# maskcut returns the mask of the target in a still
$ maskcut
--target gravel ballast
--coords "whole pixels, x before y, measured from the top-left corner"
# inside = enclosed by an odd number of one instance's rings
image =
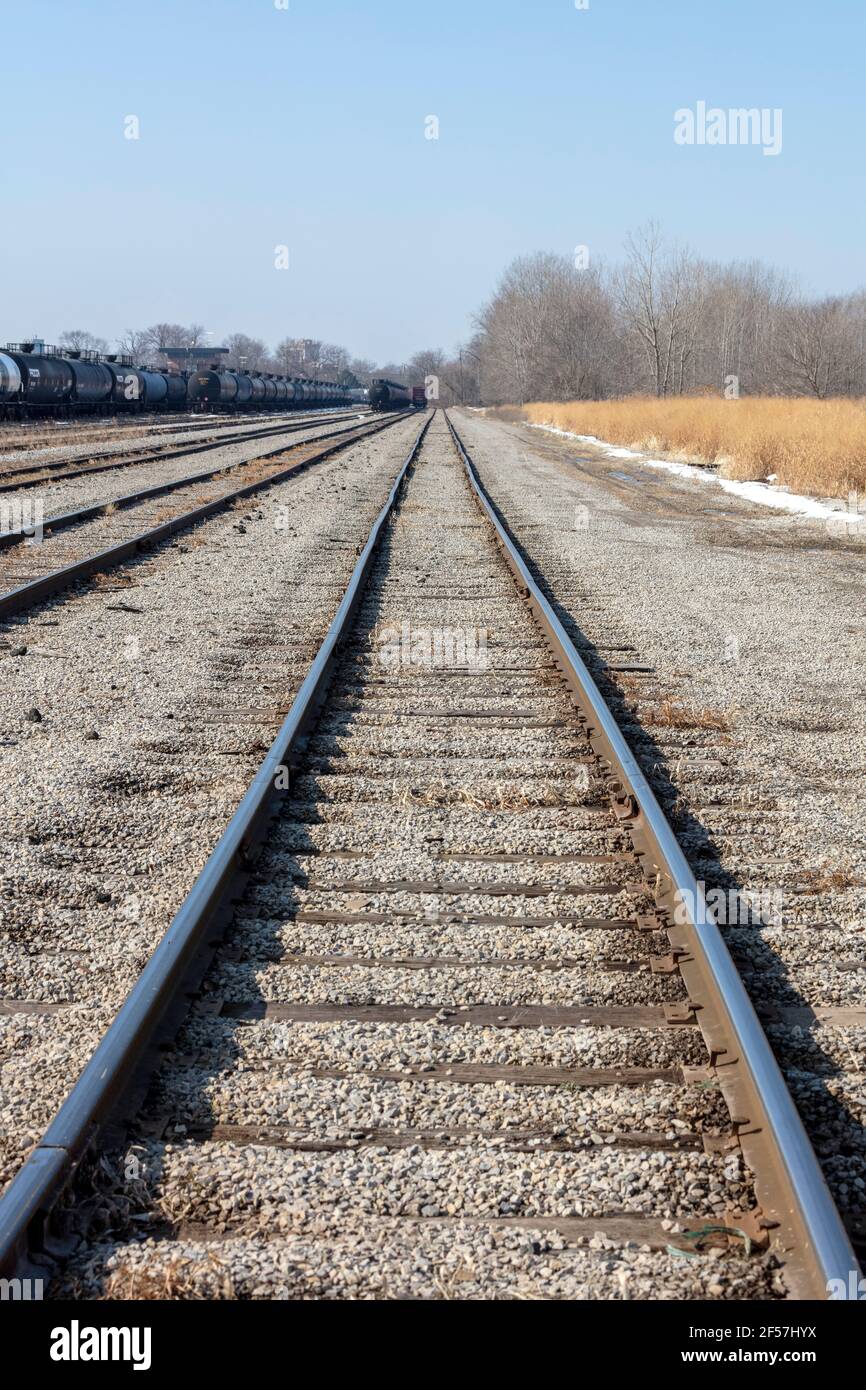
[[[419,426],[411,419],[276,487],[98,580],[52,600],[6,626],[0,637],[0,747],[7,797],[0,820],[4,921],[0,952],[0,998],[72,1005],[50,1016],[1,1017],[3,1084],[0,1123],[4,1181],[43,1128],[49,1096],[55,1104],[70,1086],[110,1012],[116,1010],[184,898],[252,777],[324,635],[363,541]],[[34,1086],[34,1062],[43,1068]]]
[[[215,468],[242,464],[281,447],[290,448],[307,440],[365,423],[361,416],[347,419],[287,420],[285,432],[280,433],[278,421],[259,421],[255,424],[186,435],[171,439],[170,452],[188,443],[197,450],[204,442],[214,447],[173,458],[138,460],[133,456],[122,466],[73,477],[53,478],[49,472],[42,482],[16,494],[13,477],[6,481],[4,497],[22,496],[27,502],[41,501],[45,522],[53,515],[99,503],[104,503],[144,488],[179,479]],[[264,429],[274,431],[263,437],[236,440],[237,435],[253,435]],[[220,443],[227,434],[237,442]],[[142,449],[146,458],[152,449]]]
[[[864,923],[866,919],[866,844],[860,808],[866,753],[866,686],[863,679],[866,615],[863,540],[837,526],[774,512],[621,459],[612,460],[590,445],[540,438],[538,432],[460,411],[457,425],[489,491],[521,545],[538,565],[577,643],[615,713],[682,842],[697,878],[722,893],[722,929],[756,1006],[863,1009]],[[769,1027],[769,1035],[786,1072],[796,1060],[814,1079],[805,1087],[798,1072],[795,1094],[838,1201],[855,1234],[866,1231],[866,1141],[857,1080],[866,1034],[865,1013],[862,1027]],[[846,1152],[844,1185],[827,1156],[828,1114],[835,1140]]]
[[[663,1006],[686,997],[680,977],[649,970],[660,934],[635,930],[649,900],[571,706],[471,496],[441,415],[433,424],[378,558],[327,702],[225,940],[125,1147],[112,1150],[87,1172],[88,1208],[115,1233],[95,1246],[85,1239],[61,1275],[54,1292],[133,1297],[143,1278],[157,1297],[443,1297],[475,1298],[780,1297],[775,1251],[745,1257],[743,1240],[711,1229],[733,1223],[754,1204],[753,1181],[738,1151],[720,1144],[730,1125],[697,1028],[667,1024]],[[451,656],[434,656],[433,632],[449,635]]]

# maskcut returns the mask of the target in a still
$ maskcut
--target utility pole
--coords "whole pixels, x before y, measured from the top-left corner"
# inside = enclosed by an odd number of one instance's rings
[[[465,405],[465,393],[463,383],[463,358],[464,352],[475,359],[480,365],[481,359],[479,355],[470,349],[466,348],[461,348],[459,354],[461,373],[461,402]],[[480,372],[478,375],[479,397],[480,399]]]

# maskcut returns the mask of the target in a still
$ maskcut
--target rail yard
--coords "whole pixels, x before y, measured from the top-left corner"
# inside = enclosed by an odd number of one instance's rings
[[[367,1332],[375,1303],[397,1318],[487,1317],[492,1304],[557,1304],[584,1375],[640,1384],[717,1365],[851,1376],[866,1290],[866,287],[858,222],[864,9],[856,0],[732,0],[720,7],[630,0],[435,5],[152,0],[134,11],[71,3],[6,7],[0,56],[5,125],[0,263],[0,1326],[29,1379],[138,1374],[196,1382],[357,1374],[359,1339],[316,1336],[360,1318],[364,1370],[405,1377],[415,1362]],[[448,1368],[514,1372],[518,1310],[512,1327],[452,1350]],[[538,1378],[539,1338],[519,1346]]]
[[[645,481],[602,456],[461,410],[412,410],[411,394],[365,407],[242,419],[195,415],[181,428],[78,419],[57,443],[50,426],[1,442],[2,502],[39,498],[39,521],[0,536],[1,746],[8,799],[3,815],[5,916],[0,987],[0,1257],[3,1275],[39,1270],[53,1299],[555,1299],[784,1302],[840,1296],[866,1242],[862,981],[863,837],[847,787],[866,751],[824,717],[830,692],[855,701],[863,622],[845,604],[863,578],[846,543],[732,500],[694,510],[676,479]],[[775,599],[747,620],[732,585],[710,604],[690,601],[702,565],[735,569],[746,594],[796,585],[801,553],[823,581],[797,623],[838,632],[822,671],[777,689],[799,631],[767,655]],[[727,641],[735,664],[721,673],[714,646]]]

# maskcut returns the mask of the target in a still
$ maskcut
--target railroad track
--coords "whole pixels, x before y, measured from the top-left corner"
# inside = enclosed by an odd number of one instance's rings
[[[55,1294],[77,1297],[365,1297],[824,1298],[829,1278],[847,1279],[857,1262],[764,1035],[674,836],[581,659],[494,508],[446,416],[426,422],[373,529],[331,627],[277,738],[208,864],[51,1127],[0,1200],[0,1266],[55,1257]]]
[[[172,412],[155,412],[144,415],[126,414],[109,417],[95,417],[85,416],[62,420],[21,419],[13,423],[0,419],[0,448],[16,443],[25,436],[30,436],[23,448],[39,447],[44,443],[45,447],[52,447],[52,440],[64,442],[71,440],[104,439],[111,434],[124,432],[132,434],[136,432],[157,434],[182,429],[185,413]],[[208,422],[212,423],[215,417],[211,416]],[[209,417],[198,417],[205,421]]]
[[[108,435],[123,433],[164,435],[181,432],[193,428],[223,428],[232,418],[247,420],[251,423],[274,418],[291,418],[300,412],[294,407],[281,412],[266,410],[235,412],[214,411],[208,414],[188,411],[149,412],[95,418],[86,416],[51,422],[24,419],[14,423],[0,422],[0,448],[27,435],[32,436],[23,448],[39,447],[44,437],[45,447],[52,447],[51,440],[61,441],[61,446],[71,440],[106,439]],[[322,415],[342,407],[321,407],[305,413]]]
[[[34,544],[26,530],[0,533],[0,619],[10,617],[96,573],[105,572],[173,534],[186,529],[269,486],[407,418],[405,412],[370,423],[330,431],[294,446],[281,446],[245,462],[222,465],[46,518],[42,543]],[[171,496],[171,503],[158,505],[158,499]],[[336,440],[325,448],[318,447],[326,439]]]
[[[169,460],[221,448],[231,444],[259,438],[265,438],[306,430],[318,424],[358,418],[359,410],[353,410],[343,413],[317,414],[299,419],[295,417],[283,424],[274,424],[272,420],[265,426],[240,430],[198,443],[194,441],[176,447],[143,445],[138,449],[120,446],[94,458],[86,453],[71,461],[68,457],[0,470],[0,484],[19,490],[90,476],[94,474]],[[224,424],[220,426],[211,425],[195,431],[195,436],[229,428]],[[87,466],[80,466],[84,459]]]

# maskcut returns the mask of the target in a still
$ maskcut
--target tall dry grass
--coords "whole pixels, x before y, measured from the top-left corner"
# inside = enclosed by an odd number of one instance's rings
[[[709,397],[631,397],[613,401],[550,403],[531,403],[522,408],[522,418],[532,423],[550,425],[649,453],[673,456],[679,460],[719,466],[723,476],[741,480],[763,480],[774,474],[776,482],[800,493],[846,497],[850,491],[866,492],[866,402],[841,398],[824,401],[800,398],[750,397],[732,401]]]

